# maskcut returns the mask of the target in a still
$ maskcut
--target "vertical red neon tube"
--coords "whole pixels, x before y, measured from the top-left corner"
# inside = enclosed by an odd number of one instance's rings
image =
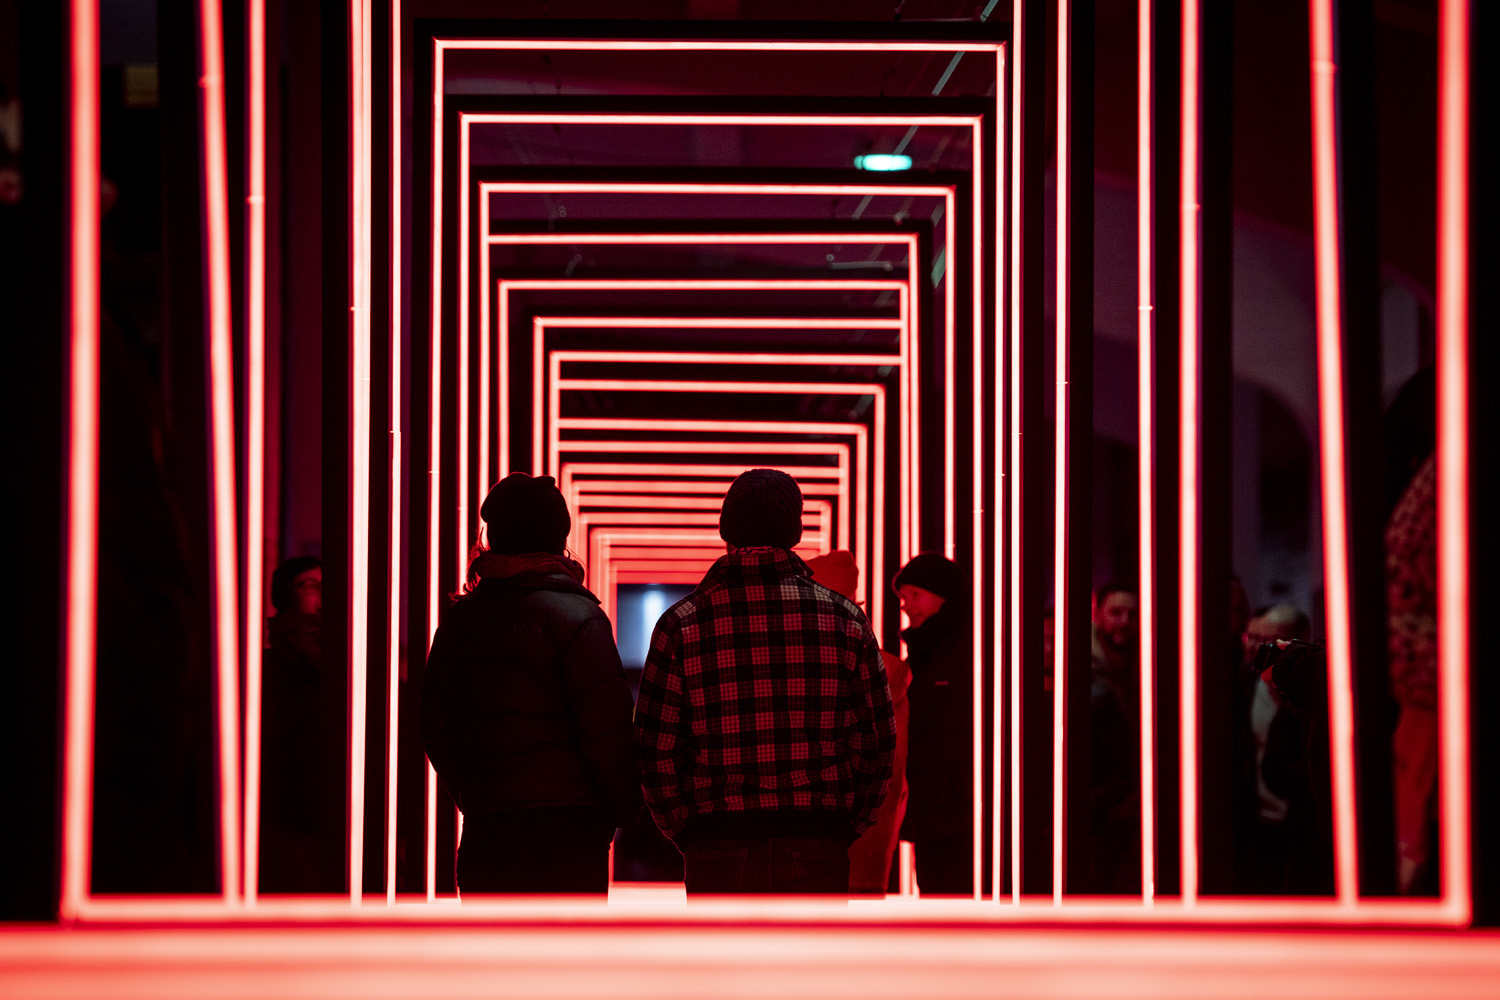
[[[402,324],[401,295],[403,244],[402,233],[402,137],[402,33],[400,0],[392,0],[390,31],[391,194],[390,213],[390,330],[389,334],[390,374],[390,511],[388,563],[390,592],[388,597],[389,631],[388,690],[387,694],[386,877],[387,905],[394,905],[396,889],[401,607],[403,488],[401,427],[402,373]]]
[[[59,915],[66,921],[78,918],[90,894],[94,725],[94,688],[97,627],[99,416],[99,227],[100,221],[98,0],[72,0],[69,6],[69,179],[69,305],[66,606],[64,610],[65,716],[62,871]]]
[[[1156,623],[1155,385],[1154,378],[1155,338],[1154,295],[1154,133],[1152,112],[1154,52],[1152,30],[1153,0],[1139,0],[1138,15],[1137,191],[1138,329],[1138,483],[1140,592],[1140,690],[1141,856],[1142,900],[1147,907],[1153,904],[1155,884],[1155,719]]]
[[[1471,917],[1468,693],[1471,656],[1469,614],[1471,606],[1469,536],[1470,517],[1469,446],[1470,385],[1468,380],[1470,265],[1470,146],[1471,14],[1468,0],[1442,0],[1439,17],[1439,107],[1437,297],[1438,431],[1438,620],[1442,897],[1457,923],[1467,924]]]
[[[243,629],[245,666],[245,758],[243,866],[245,902],[254,905],[258,895],[258,837],[261,753],[262,629],[264,587],[265,289],[265,140],[265,0],[248,0],[246,7],[246,85],[247,119],[246,154],[246,424],[245,443],[246,479],[245,613]]]
[[[990,446],[993,500],[991,572],[994,583],[991,610],[993,632],[991,660],[993,734],[991,800],[991,899],[998,904],[1001,899],[1003,859],[1005,741],[1007,737],[1004,714],[1003,655],[1006,640],[1005,619],[1007,577],[1004,561],[1005,468],[1004,454],[1007,387],[1004,376],[1006,324],[1005,300],[1006,246],[1004,235],[1006,128],[1006,84],[1008,46],[1001,46],[996,53],[993,233],[994,267],[992,298],[993,334],[993,383],[996,394]]]
[[[1199,420],[1200,250],[1199,198],[1200,182],[1199,122],[1200,40],[1198,0],[1181,0],[1181,102],[1179,239],[1180,247],[1179,503],[1180,687],[1180,840],[1181,890],[1184,907],[1196,905],[1198,887],[1198,649],[1199,591],[1202,583],[1198,546],[1201,514],[1199,508]]]
[[[1012,64],[1011,89],[1011,158],[1009,226],[1010,422],[1010,486],[1008,516],[1010,538],[1009,649],[1010,677],[1010,808],[1012,904],[1019,905],[1022,885],[1022,846],[1021,727],[1023,648],[1022,642],[1023,552],[1023,501],[1022,444],[1023,440],[1021,375],[1023,356],[1023,333],[1021,316],[1023,271],[1028,265],[1022,256],[1021,235],[1023,139],[1022,132],[1022,102],[1024,94],[1024,64],[1029,55],[1020,44],[1016,44]],[[1012,38],[1023,38],[1024,0],[1013,0]]]
[[[1058,0],[1056,207],[1056,353],[1054,551],[1055,662],[1054,673],[1052,883],[1054,905],[1062,904],[1066,826],[1066,705],[1068,644],[1068,519],[1069,490],[1068,459],[1070,432],[1068,417],[1070,316],[1069,301],[1069,194],[1072,181],[1068,169],[1068,137],[1072,119],[1069,90],[1071,9],[1068,0]]]
[[[466,122],[461,122],[459,130],[460,146],[458,160],[461,170],[459,187],[458,306],[459,317],[456,332],[458,359],[456,398],[457,407],[456,436],[456,495],[455,500],[457,523],[455,533],[456,556],[455,587],[461,587],[465,578],[472,526],[469,514],[470,483],[469,470],[470,379],[469,284],[467,271],[469,262],[468,233],[468,197],[467,168],[470,132]]]
[[[977,246],[973,256],[971,338],[972,353],[971,376],[971,401],[973,426],[970,461],[971,491],[971,532],[972,684],[972,791],[973,899],[980,900],[983,892],[983,703],[983,623],[982,592],[984,579],[983,566],[983,498],[984,440],[982,421],[984,409],[983,330],[983,285],[982,254]],[[977,241],[982,230],[982,134],[977,122],[973,129],[973,232]],[[956,462],[953,454],[955,439],[951,426],[946,437],[949,455],[947,466],[951,478]],[[947,508],[951,525],[956,504],[955,487],[950,478],[947,491]],[[954,557],[953,532],[950,528],[948,541],[949,559]],[[950,347],[956,341],[950,323],[947,328]],[[956,388],[950,379],[950,401]]]
[[[349,718],[349,889],[351,905],[361,905],[363,875],[369,624],[370,453],[372,408],[371,395],[371,282],[373,266],[372,173],[373,94],[371,0],[357,0],[350,4],[350,239],[351,243],[350,318],[351,483],[349,514]]]
[[[442,307],[441,284],[442,241],[442,135],[444,47],[440,40],[434,40],[432,95],[433,100],[431,242],[433,259],[430,294],[429,418],[428,543],[428,603],[426,652],[429,648],[439,620],[441,463],[440,458],[441,437]],[[436,849],[435,838],[437,793],[435,772],[428,761],[426,779],[426,897],[430,901],[435,898]]]
[[[198,10],[202,179],[207,290],[207,324],[212,490],[213,642],[215,663],[219,822],[219,860],[224,900],[232,906],[241,900],[238,709],[238,594],[232,343],[226,142],[223,82],[222,29],[218,4],[212,0],[200,0]]]
[[[1337,100],[1336,42],[1332,0],[1312,0],[1310,7],[1317,337],[1325,573],[1327,595],[1329,730],[1332,785],[1336,895],[1342,905],[1353,906],[1358,898],[1353,747],[1352,635],[1344,411],[1343,352]]]

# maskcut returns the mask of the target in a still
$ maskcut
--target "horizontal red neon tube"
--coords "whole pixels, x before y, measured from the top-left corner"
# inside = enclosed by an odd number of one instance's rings
[[[659,39],[446,39],[434,38],[434,44],[442,50],[501,51],[507,50],[582,51],[734,51],[781,52],[866,52],[879,53],[906,52],[1000,52],[1005,43],[993,42],[912,41],[902,40],[880,41],[823,41],[707,39],[685,40]]]

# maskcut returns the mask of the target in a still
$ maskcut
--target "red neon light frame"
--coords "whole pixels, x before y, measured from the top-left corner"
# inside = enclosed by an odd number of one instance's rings
[[[637,481],[628,486],[603,487],[598,481],[575,483],[572,493],[563,493],[571,511],[577,511],[584,505],[619,506],[605,501],[629,496],[642,507],[719,509],[725,484],[704,482],[673,484],[660,481],[650,482]],[[816,447],[837,457],[835,494],[841,497],[835,543],[838,548],[851,549],[849,535],[851,478],[849,447],[846,443],[826,446],[806,442],[807,449],[796,454],[813,454]],[[802,484],[804,496],[825,493],[821,484],[810,483]],[[867,491],[862,489],[858,492],[863,496]],[[863,478],[863,470],[856,474]],[[632,448],[636,442],[628,442]]]
[[[915,319],[909,294],[901,299],[900,354],[890,355],[824,353],[808,355],[800,359],[787,355],[740,352],[722,355],[725,363],[748,364],[826,364],[891,366],[901,369],[903,395],[909,401],[902,416],[915,427],[919,406],[915,385],[918,324]],[[533,461],[538,462],[543,454],[541,395],[534,391],[542,384],[546,332],[553,321],[539,316],[533,318]],[[714,362],[720,352],[704,351],[694,352],[677,351],[673,352],[638,352],[644,362],[648,353],[652,362]],[[509,386],[502,383],[499,406],[501,470],[509,468],[508,447]],[[905,243],[908,248],[909,272],[907,289],[916,288],[916,239],[902,235],[898,238],[867,240],[872,243]],[[661,328],[700,328],[694,316],[661,323]],[[484,363],[481,378],[481,412],[487,412],[488,363]],[[508,351],[509,335],[507,322],[499,332],[500,351]],[[616,352],[613,356],[594,360],[632,361],[629,352]],[[488,314],[481,319],[482,339],[487,342]],[[673,235],[670,242],[693,243],[692,238]],[[915,430],[906,430],[902,439],[919,437]],[[771,243],[798,242],[794,238],[766,241]],[[585,321],[566,325],[575,328],[591,325]],[[485,481],[485,466],[482,461],[480,481]],[[846,242],[866,242],[862,236]],[[777,329],[796,329],[791,324]],[[584,237],[583,242],[591,242],[593,237]],[[853,325],[854,330],[868,327]],[[711,233],[707,242],[715,242]],[[819,238],[808,242],[825,242]],[[580,356],[571,360],[588,360]],[[611,328],[601,323],[600,329]],[[488,457],[483,448],[480,455]]]
[[[501,332],[508,327],[508,296],[511,289],[535,289],[566,288],[570,290],[602,290],[625,289],[658,290],[736,290],[759,289],[818,291],[842,289],[895,291],[900,298],[901,312],[899,322],[905,325],[908,313],[905,283],[884,280],[844,279],[836,281],[789,279],[536,279],[517,280],[503,279],[498,282],[500,299],[499,310]],[[508,403],[503,400],[499,411],[502,429],[501,440],[508,436]],[[509,348],[501,347],[501,386],[508,385],[507,366],[503,363]],[[916,524],[916,511],[914,505],[906,519]],[[910,540],[903,536],[902,547],[904,552],[910,549]],[[877,428],[877,440],[883,440],[883,430]],[[436,559],[436,550],[432,550],[429,563]],[[502,465],[500,475],[507,474],[508,468]],[[906,490],[915,498],[916,489]]]
[[[561,416],[561,393],[565,385],[560,372],[562,362],[607,359],[612,352],[554,352],[551,357],[547,398],[554,417],[548,433],[545,469],[555,475],[558,467],[562,431],[600,429],[670,430],[679,432],[737,430],[745,433],[854,434],[861,470],[866,468],[869,432],[863,424],[823,423],[796,421],[741,421],[639,420],[620,421],[616,418],[570,418]],[[883,420],[878,420],[873,432],[876,439],[875,446],[881,457],[879,468],[884,469],[884,451]],[[644,352],[630,352],[623,360],[653,359],[664,356]],[[752,363],[777,363],[761,360],[780,356],[757,355]],[[856,531],[862,547],[866,537],[863,528]],[[865,493],[862,471],[858,480],[861,497]],[[912,526],[903,529],[903,540],[914,533]],[[858,512],[860,525],[866,521],[863,509]],[[538,386],[534,396],[539,402],[543,395]],[[883,496],[884,486],[881,482],[876,488]],[[900,494],[904,501],[910,491],[902,490]],[[724,355],[730,362],[737,356]]]
[[[596,453],[618,450],[626,453],[721,454],[738,451],[795,456],[830,453],[841,461],[837,468],[810,466],[794,467],[780,464],[776,466],[796,478],[808,498],[833,493],[838,499],[842,520],[851,505],[847,445],[798,442],[758,443],[736,442],[578,442],[573,450]],[[751,465],[671,464],[566,463],[562,464],[558,477],[561,491],[574,503],[575,515],[582,506],[597,502],[590,499],[589,486],[598,486],[577,478],[585,474],[616,475],[618,470],[630,470],[627,474],[704,477],[692,482],[676,478],[640,484],[642,494],[706,493],[704,499],[716,510],[730,482]],[[860,530],[867,515],[857,510],[855,557],[862,571],[866,569],[865,560],[869,558],[876,574],[883,572],[884,511],[876,505],[874,551],[866,553],[867,529]],[[884,600],[882,588],[877,584],[872,602],[872,616],[879,622]],[[856,498],[865,495],[861,484],[869,470],[856,470]],[[838,547],[845,547],[846,527],[839,529]],[[866,595],[863,581],[857,593],[862,601]],[[877,458],[877,476],[884,462]],[[828,487],[819,480],[833,479]]]
[[[499,401],[498,408],[499,477],[511,471],[509,451],[509,294],[511,290],[564,287],[571,288],[713,289],[732,290],[750,287],[772,290],[823,290],[856,289],[891,291],[897,293],[904,396],[907,401],[901,412],[902,430],[900,438],[904,468],[915,469],[919,460],[920,406],[916,386],[915,360],[918,354],[918,324],[911,304],[915,291],[915,245],[909,249],[910,272],[907,281],[844,279],[838,281],[795,279],[748,279],[756,284],[747,285],[740,281],[709,281],[686,279],[604,279],[601,285],[584,279],[500,280],[498,293],[497,354],[499,358]],[[920,491],[914,476],[907,484],[912,525],[920,523]],[[489,366],[487,358],[483,359],[481,386],[482,400],[487,401]],[[481,311],[481,344],[489,344],[487,308]],[[533,349],[533,382],[540,381],[541,352]],[[545,342],[545,326],[539,336],[534,324],[533,340],[539,348]],[[541,466],[542,456],[539,450],[533,457],[534,473]],[[951,512],[954,497],[946,495],[944,504]],[[460,358],[460,380],[466,380],[466,370]],[[474,529],[465,525],[461,537]],[[461,486],[467,486],[467,479],[460,479]],[[893,242],[889,238],[871,242]],[[468,414],[462,404],[460,413]]]
[[[460,154],[461,166],[460,221],[466,232],[460,238],[460,283],[467,282],[467,253],[469,137],[468,125],[470,121],[482,123],[518,123],[523,121],[554,122],[561,120],[557,116],[473,115],[460,114]],[[974,240],[975,302],[973,339],[976,345],[976,366],[982,353],[978,345],[981,325],[979,279],[982,186],[978,180],[982,165],[980,119],[971,119],[973,132],[974,168]],[[562,117],[576,123],[604,123],[629,121],[639,124],[652,124],[668,122],[702,124],[751,124],[766,116],[663,116],[573,115]],[[954,556],[954,519],[956,515],[953,504],[955,481],[952,448],[955,414],[954,395],[951,391],[945,395],[945,432],[950,445],[945,452],[945,553]],[[435,122],[441,118],[444,41],[435,39],[434,80]],[[996,102],[997,120],[1003,121],[1004,45],[996,43],[984,47],[996,53]],[[974,883],[975,899],[979,898],[981,865],[977,853],[980,817],[979,795],[976,785],[975,828],[976,855]],[[467,422],[460,422],[460,483],[467,481]],[[954,361],[952,313],[950,311],[946,357],[947,384],[952,387]],[[439,182],[435,182],[434,210],[433,214],[435,254],[440,252],[441,220],[439,214],[441,199],[437,193]],[[976,634],[980,628],[978,601],[983,578],[977,558],[973,570],[973,584],[976,598],[975,623]],[[830,124],[835,123],[826,116],[794,116],[787,124]],[[980,396],[975,398],[975,442],[982,438]],[[461,291],[460,327],[467,330],[468,295]],[[913,454],[908,467],[916,467],[917,435],[904,439]],[[467,378],[460,377],[461,410],[467,410]],[[460,347],[460,372],[467,370],[467,337]],[[434,148],[434,178],[438,177],[442,154]],[[997,162],[996,173],[996,191],[1003,190],[1003,175]],[[505,385],[506,354],[501,353],[501,385]],[[507,47],[506,42],[495,40],[482,47],[502,49]],[[591,48],[593,43],[577,42],[563,47]],[[434,268],[434,291],[439,287],[438,270]],[[460,518],[466,518],[465,506],[460,504]],[[462,42],[448,46],[455,48],[470,47]],[[502,456],[502,476],[507,464]],[[489,344],[485,336],[481,342],[484,348]],[[976,675],[982,670],[976,659]],[[758,43],[774,48],[777,43]],[[502,298],[502,328],[505,323]],[[976,654],[981,640],[975,639]],[[976,386],[982,388],[980,380],[975,378]],[[685,47],[691,48],[693,43],[685,43]],[[877,115],[874,123],[882,123]],[[949,239],[950,252],[954,243]],[[488,227],[488,212],[484,224]],[[918,501],[913,500],[914,512]],[[435,123],[435,134],[440,129]],[[461,525],[461,536],[466,529]],[[434,315],[440,319],[440,310]],[[951,306],[951,281],[949,302]]]
[[[909,190],[890,185],[810,185],[618,184],[579,182],[546,186],[546,190],[601,193],[646,192],[772,194],[886,193]],[[909,296],[916,296],[916,237],[906,232],[879,236],[836,234],[821,238],[811,234],[707,234],[707,242],[750,243],[840,242],[847,243],[907,243]],[[703,242],[699,234],[591,234],[566,237],[490,233],[490,212],[482,211],[480,245],[559,241],[614,243],[634,240],[667,244]],[[904,392],[911,401],[910,413],[920,413],[918,369],[920,330],[915,326],[920,317],[904,297],[901,318],[909,322],[902,340]],[[950,263],[956,258],[954,205],[956,193],[950,186],[924,189],[944,198],[945,240],[944,251]],[[956,318],[954,284],[946,269],[943,277],[946,357],[953,358]],[[488,384],[489,302],[481,297],[481,408],[487,405]],[[952,485],[952,454],[945,457],[945,535],[947,550],[952,552],[954,501]],[[480,197],[487,205],[490,195],[539,189],[535,182],[480,182]],[[505,370],[508,327],[503,296],[500,305],[501,413],[507,412]],[[460,115],[463,162],[460,181],[466,193],[469,185],[468,130],[474,116]],[[916,468],[920,461],[920,434],[914,430],[903,436],[903,449],[911,449],[907,467]],[[981,249],[978,220],[978,194],[976,190],[973,247],[976,275]],[[467,199],[462,195],[460,223],[460,247],[468,247]],[[954,393],[945,393],[945,430],[951,443]],[[500,468],[509,469],[508,436],[501,428]],[[487,287],[489,276],[488,254],[481,253],[480,287]],[[460,278],[460,297],[467,303],[467,249]],[[913,521],[920,521],[920,498],[913,489]],[[460,316],[461,329],[467,334],[467,309]],[[977,119],[973,131],[976,147],[979,139]],[[482,462],[487,459],[487,448],[481,448]]]
[[[666,531],[653,527],[593,527],[589,529],[591,559],[589,582],[613,624],[618,605],[618,587],[621,582],[652,583],[697,583],[725,550],[716,530],[716,519],[703,528],[682,528]],[[794,550],[805,558],[826,550],[826,537],[805,536]],[[635,554],[628,557],[615,555],[616,546],[623,546]],[[622,571],[633,579],[621,580]],[[687,554],[674,558],[673,551]]]
[[[555,381],[560,376],[553,364],[543,365],[542,358],[551,356],[546,348],[546,333],[553,328],[593,328],[596,324],[585,317],[535,317],[534,322],[533,421],[536,428],[544,424],[543,399],[549,398],[553,415],[560,414],[559,400],[543,391],[543,372]],[[558,360],[680,361],[686,363],[781,363],[770,360],[794,357],[785,355],[696,352],[621,352],[561,352]],[[836,364],[892,366],[900,363],[900,356],[880,355],[796,355],[791,364],[822,364],[824,359]],[[802,423],[789,425],[736,422],[746,432],[828,433],[824,425]],[[659,328],[719,328],[719,320],[690,317],[664,318]],[[652,328],[657,326],[652,318],[614,317],[601,328],[631,329]],[[711,426],[693,427],[691,422],[648,422],[639,429],[719,430],[723,422],[710,422]],[[737,323],[727,324],[725,328],[783,328],[776,320],[765,318],[743,318]],[[866,329],[863,323],[840,319],[825,319],[815,327],[829,329]],[[858,426],[857,438],[861,456],[866,452],[868,438],[861,425],[826,425],[834,434]],[[553,430],[590,428],[590,423],[555,417]],[[556,462],[549,448],[545,468],[555,468]],[[880,322],[898,330],[902,328],[900,319]],[[884,440],[882,435],[876,443],[883,455]],[[915,515],[909,513],[906,523],[914,523]],[[541,447],[535,445],[537,457],[544,454]],[[805,321],[797,320],[788,328],[795,328]]]

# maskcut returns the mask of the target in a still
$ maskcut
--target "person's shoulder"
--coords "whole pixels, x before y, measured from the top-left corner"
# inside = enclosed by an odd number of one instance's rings
[[[855,630],[860,631],[868,629],[869,625],[868,619],[863,609],[848,597],[809,578],[800,578],[796,585],[802,588],[809,598],[819,603],[825,611]]]

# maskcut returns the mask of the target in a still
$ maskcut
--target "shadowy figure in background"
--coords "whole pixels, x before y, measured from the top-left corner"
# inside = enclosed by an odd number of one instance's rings
[[[1257,664],[1279,706],[1269,726],[1262,761],[1262,776],[1269,791],[1286,802],[1282,891],[1294,895],[1331,895],[1334,891],[1334,872],[1326,653],[1321,646],[1284,640],[1261,646]]]
[[[267,622],[269,643],[264,656],[262,696],[261,825],[259,887],[264,893],[334,893],[346,890],[347,680],[343,670],[323,670],[322,645],[322,568],[319,558],[301,555],[282,562],[272,574],[270,595],[274,614]]]
[[[802,495],[794,479],[779,470],[751,469],[737,477],[723,500],[719,529],[729,552],[715,562],[693,593],[667,610],[654,629],[635,712],[646,798],[659,828],[683,851],[688,894],[756,893],[848,895],[850,873],[848,845],[874,824],[891,772],[896,740],[890,692],[876,639],[864,614],[851,600],[813,582],[808,566],[792,551],[802,536]]]
[[[902,634],[908,646],[910,721],[910,745],[907,769],[909,799],[901,836],[914,844],[918,886],[923,895],[970,895],[973,887],[973,670],[972,633],[969,627],[967,583],[961,566],[933,552],[916,555],[894,578],[892,586],[912,624]]]
[[[1093,637],[1091,653],[1089,858],[1088,891],[1100,893],[1139,893],[1140,887],[1140,712],[1138,599],[1134,586],[1113,581],[1096,588],[1092,601]]]
[[[890,887],[893,878],[892,865],[907,804],[906,764],[909,741],[909,704],[907,696],[911,676],[908,664],[898,656],[883,650],[881,654],[891,692],[897,739],[893,769],[875,824],[849,846],[851,894],[885,894]],[[844,549],[806,560],[814,581],[853,601],[856,595],[859,570],[852,554]]]
[[[606,894],[609,885],[608,850],[616,828],[630,824],[640,812],[641,790],[631,725],[632,701],[609,621],[583,582],[584,569],[564,552],[572,518],[552,477],[531,477],[517,471],[493,486],[481,507],[490,548],[478,548],[469,566],[469,582],[438,626],[428,658],[423,695],[423,740],[428,757],[465,819],[456,865],[460,894],[513,893]]]
[[[1240,872],[1240,891],[1250,894],[1283,894],[1287,854],[1295,846],[1288,843],[1285,825],[1289,803],[1265,784],[1264,765],[1270,731],[1280,705],[1280,697],[1254,667],[1262,645],[1285,640],[1309,641],[1312,635],[1309,616],[1291,604],[1274,605],[1248,622],[1243,635],[1240,675],[1247,691],[1245,717],[1241,722],[1248,732],[1247,765],[1238,775],[1237,812],[1247,816]]]

